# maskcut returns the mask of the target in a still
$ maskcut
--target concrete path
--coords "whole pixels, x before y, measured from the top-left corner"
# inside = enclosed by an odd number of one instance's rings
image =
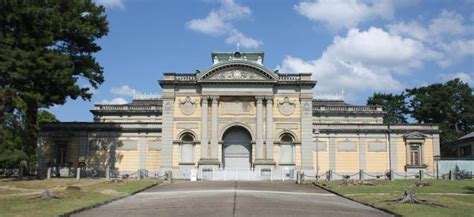
[[[293,216],[329,216],[333,217],[342,216],[391,216],[383,212],[340,197],[310,185],[297,185],[292,182],[232,182],[177,182],[172,184],[155,187],[135,195],[94,209],[79,213],[73,216],[105,216],[116,217],[125,216],[129,217],[150,216],[168,217],[209,216],[215,217],[254,216],[262,217]]]

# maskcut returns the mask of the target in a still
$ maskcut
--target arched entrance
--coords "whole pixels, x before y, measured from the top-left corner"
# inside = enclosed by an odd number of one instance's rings
[[[223,136],[222,157],[223,161],[223,165],[226,170],[246,170],[250,169],[251,165],[251,136],[249,132],[244,128],[240,126],[233,126],[225,131]]]

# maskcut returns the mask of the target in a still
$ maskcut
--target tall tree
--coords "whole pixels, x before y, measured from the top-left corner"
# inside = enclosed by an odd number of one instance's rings
[[[470,87],[468,83],[464,83],[457,78],[444,83],[445,84],[438,83],[423,87],[415,88],[406,90],[407,95],[410,99],[409,107],[411,115],[420,123],[429,123],[438,124],[441,130],[440,139],[442,144],[446,144],[451,141],[455,140],[461,136],[474,130],[474,101],[473,88]]]
[[[90,100],[92,94],[89,89],[80,86],[79,81],[89,83],[94,89],[103,82],[103,69],[92,55],[102,49],[94,42],[108,33],[108,27],[104,7],[95,5],[91,0],[11,0],[0,2],[0,99],[4,103],[0,107],[0,121],[2,125],[11,128],[16,126],[7,123],[7,119],[18,113],[23,113],[24,133],[21,143],[21,151],[28,155],[33,155],[38,129],[37,120],[38,109],[50,107],[55,104],[63,104],[68,97],[75,99],[79,97],[85,100]],[[10,132],[18,132],[14,130]]]
[[[390,94],[378,93],[374,93],[374,95],[368,98],[367,105],[378,105],[383,107],[383,110],[387,113],[384,117],[384,123],[389,124],[394,124],[407,123],[407,119],[406,116],[409,111],[406,105],[404,93],[399,94],[401,95]]]

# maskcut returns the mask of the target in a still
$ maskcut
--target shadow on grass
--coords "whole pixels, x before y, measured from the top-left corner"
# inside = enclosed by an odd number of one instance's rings
[[[467,191],[465,192],[464,193],[470,194],[474,194],[474,187],[470,186],[466,186],[462,188]]]

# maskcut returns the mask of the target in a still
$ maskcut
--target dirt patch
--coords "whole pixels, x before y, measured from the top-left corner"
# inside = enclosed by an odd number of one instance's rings
[[[117,196],[122,194],[121,193],[115,190],[111,189],[104,189],[99,192],[99,193],[107,195]]]

